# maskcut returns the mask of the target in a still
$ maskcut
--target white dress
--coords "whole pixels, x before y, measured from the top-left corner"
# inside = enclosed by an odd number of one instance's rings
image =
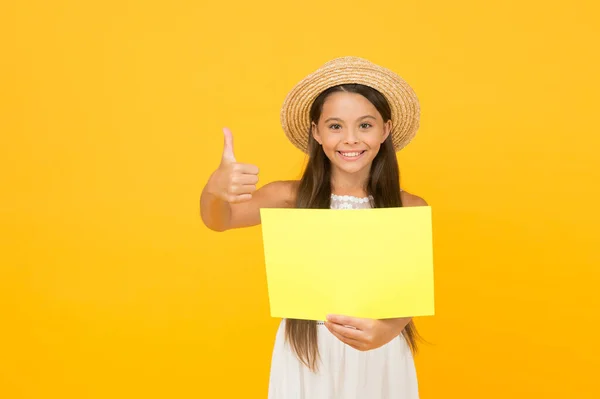
[[[356,350],[340,341],[319,321],[317,325],[320,360],[316,374],[301,363],[285,340],[285,318],[280,324],[276,337],[272,357],[268,399],[415,399],[419,398],[417,378],[413,357],[407,343],[402,334],[380,348],[365,352]],[[331,209],[357,209],[370,207],[369,199],[365,198],[332,195]]]

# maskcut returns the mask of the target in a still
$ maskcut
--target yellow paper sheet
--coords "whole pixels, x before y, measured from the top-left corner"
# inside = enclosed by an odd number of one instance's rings
[[[377,319],[399,317],[434,315],[434,296],[431,207],[405,207],[350,210],[312,209],[261,209],[263,239],[269,297],[272,317],[318,320],[324,320],[328,314],[336,314]]]

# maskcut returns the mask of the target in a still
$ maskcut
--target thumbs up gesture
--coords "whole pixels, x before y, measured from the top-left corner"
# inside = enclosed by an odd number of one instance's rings
[[[258,167],[254,165],[248,164],[238,163],[235,158],[233,148],[233,137],[231,132],[228,128],[224,128],[224,147],[221,162],[218,168],[211,177],[209,183],[210,187],[209,191],[214,195],[223,200],[230,203],[237,203],[250,200],[258,182]]]

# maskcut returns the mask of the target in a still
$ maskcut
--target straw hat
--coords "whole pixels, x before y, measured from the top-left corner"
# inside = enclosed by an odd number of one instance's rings
[[[289,93],[284,101],[281,111],[281,124],[286,135],[291,142],[303,152],[307,152],[308,137],[311,124],[309,116],[310,107],[319,94],[330,87],[342,84],[361,84],[374,88],[384,95],[391,108],[392,129],[391,134],[395,150],[399,151],[407,145],[415,135],[419,127],[420,107],[418,100],[414,91],[402,78],[393,72],[364,59],[356,57],[342,57],[331,60],[299,82]]]

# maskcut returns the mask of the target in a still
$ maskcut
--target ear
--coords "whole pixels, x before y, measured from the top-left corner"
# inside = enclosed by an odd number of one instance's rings
[[[322,145],[322,142],[321,137],[319,133],[317,125],[313,122],[311,124],[311,131],[313,138],[320,144],[318,145]]]
[[[381,143],[383,143],[388,137],[392,129],[392,122],[393,121],[389,120],[384,124],[384,133],[382,137]]]

